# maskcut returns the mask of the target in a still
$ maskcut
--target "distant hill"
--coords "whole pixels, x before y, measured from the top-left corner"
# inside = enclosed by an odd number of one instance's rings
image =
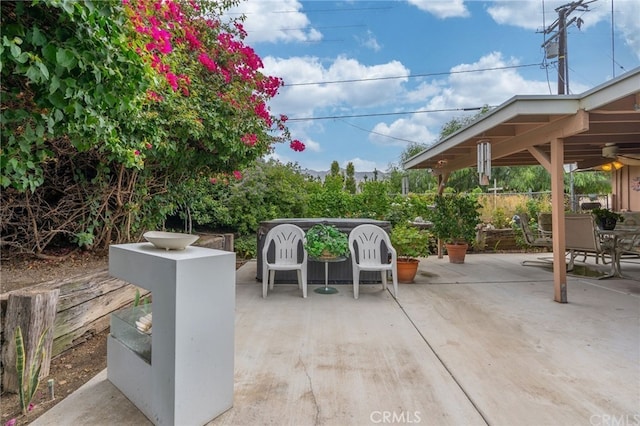
[[[367,180],[374,180],[374,171],[364,172],[358,172],[356,171],[354,176],[357,183]],[[319,178],[323,181],[326,175],[330,174],[330,170],[324,171],[319,171],[308,169],[302,169],[301,172],[308,175]],[[389,177],[390,174],[379,171],[377,173],[377,180],[383,180]],[[341,169],[341,173],[346,177],[346,173],[345,169]]]

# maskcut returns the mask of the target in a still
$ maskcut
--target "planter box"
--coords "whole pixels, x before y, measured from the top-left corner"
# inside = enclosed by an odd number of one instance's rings
[[[515,231],[509,227],[505,229],[482,230],[478,232],[477,239],[477,246],[480,251],[487,251],[491,252],[496,251],[506,251],[520,250],[523,248],[517,245]]]

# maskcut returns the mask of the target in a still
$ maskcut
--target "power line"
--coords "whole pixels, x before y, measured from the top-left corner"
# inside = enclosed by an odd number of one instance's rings
[[[464,112],[480,110],[484,107],[472,107],[468,108],[453,108],[445,109],[423,110],[415,111],[397,112],[377,113],[331,116],[310,117],[302,118],[288,118],[288,122],[295,121],[305,121],[324,120],[333,119],[356,118],[384,116],[404,115],[413,114],[444,112],[453,112],[460,111]]]
[[[386,80],[425,77],[430,77],[455,74],[459,74],[479,72],[494,71],[509,69],[532,67],[539,67],[544,64],[539,63],[533,64],[517,65],[489,68],[485,68],[469,70],[453,71],[430,73],[406,75],[404,76],[397,76],[379,77],[356,79],[327,81],[319,82],[310,82],[285,84],[286,87],[315,85],[328,84],[336,84],[360,82]]]
[[[296,28],[276,28],[265,30],[253,30],[246,28],[245,29],[249,34],[260,33],[278,31],[304,31],[308,29],[307,27],[300,27]],[[311,27],[316,30],[323,29],[321,30],[327,29],[331,29],[354,28],[358,28],[367,27],[367,24],[355,24],[351,25],[345,25],[325,26]]]
[[[396,137],[366,129],[364,128],[340,119],[339,121],[340,121],[348,125],[364,132],[381,136],[387,138],[404,142],[413,143],[418,143],[418,142],[411,140]]]

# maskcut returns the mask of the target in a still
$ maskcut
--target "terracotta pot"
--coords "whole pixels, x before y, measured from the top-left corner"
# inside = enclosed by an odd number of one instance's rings
[[[397,259],[397,266],[398,282],[405,283],[413,283],[416,275],[419,263],[419,259]]]
[[[460,264],[464,263],[466,252],[468,248],[468,244],[445,244],[450,263]]]

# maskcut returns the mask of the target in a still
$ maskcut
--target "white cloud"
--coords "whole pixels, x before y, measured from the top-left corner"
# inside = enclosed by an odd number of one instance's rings
[[[436,140],[443,125],[453,118],[459,118],[477,113],[478,111],[463,112],[463,108],[488,106],[498,106],[516,94],[549,94],[548,82],[527,80],[514,69],[507,69],[467,73],[462,71],[504,67],[518,64],[518,60],[511,58],[505,60],[500,52],[493,52],[482,57],[474,63],[457,65],[451,69],[451,73],[445,80],[426,83],[418,87],[417,92],[407,95],[412,99],[417,99],[419,94],[424,94],[422,109],[429,111],[458,109],[460,111],[438,112],[430,112],[422,114],[414,114],[408,118],[399,119],[389,123],[379,123],[374,127],[375,132],[394,137],[429,144]],[[395,144],[406,144],[377,135],[372,135],[368,138],[376,143]],[[574,90],[578,93],[588,88],[576,86]]]
[[[405,146],[411,142],[426,143],[432,141],[435,136],[429,130],[417,117],[419,113],[410,118],[406,118],[395,120],[391,124],[383,123],[376,124],[372,131],[373,133],[369,137],[370,140],[380,145],[390,145]]]
[[[385,170],[385,167],[381,167],[374,162],[357,157],[352,159],[341,162],[343,163],[339,166],[343,169],[346,169],[346,167],[349,162],[353,163],[356,172],[372,172],[376,170],[380,171]]]
[[[408,0],[408,2],[421,10],[432,14],[438,18],[442,19],[460,17],[467,17],[471,15],[464,4],[463,0]]]
[[[283,113],[291,117],[308,117],[320,110],[325,110],[331,113],[343,115],[348,111],[376,106],[383,105],[404,94],[403,84],[408,78],[397,78],[376,80],[376,78],[393,77],[409,75],[410,71],[397,60],[378,65],[366,66],[354,59],[341,56],[326,65],[319,58],[313,57],[297,57],[288,59],[269,57],[263,59],[266,74],[281,76],[285,82],[285,86],[269,105],[275,113]],[[302,83],[346,81],[352,81],[344,84],[336,83],[325,84],[295,85]]]
[[[615,16],[614,23],[615,27],[619,29],[623,35],[626,43],[635,53],[637,58],[640,59],[640,2],[636,0],[626,0],[628,1],[615,2],[614,7]]]
[[[226,14],[233,17],[243,14],[247,15],[244,27],[248,34],[246,41],[249,45],[261,42],[299,42],[318,41],[322,39],[322,34],[311,26],[308,18],[302,11],[303,7],[301,3],[296,0],[272,0],[268,1],[246,1],[228,10]]]
[[[319,143],[310,139],[305,138],[303,142],[306,146],[305,151],[307,150],[313,152],[320,152],[322,151],[321,147]]]
[[[370,30],[368,31],[367,32],[367,37],[363,39],[358,37],[360,44],[376,52],[380,51],[382,47],[379,44],[376,38]]]

